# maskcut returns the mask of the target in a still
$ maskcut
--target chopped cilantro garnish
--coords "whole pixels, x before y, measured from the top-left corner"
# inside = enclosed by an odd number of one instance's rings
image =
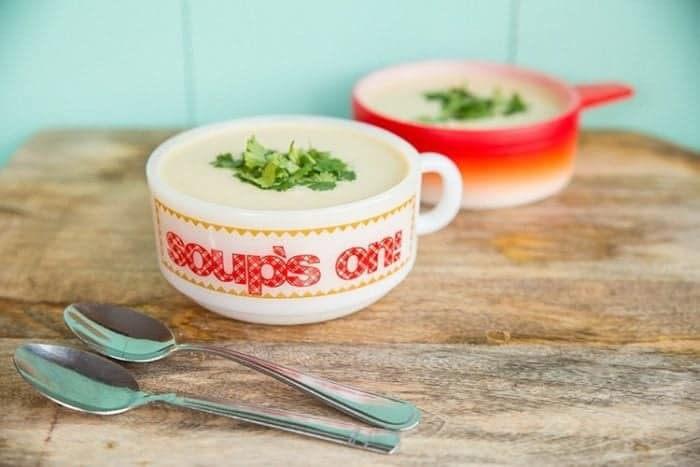
[[[504,99],[499,91],[495,90],[490,97],[484,97],[474,94],[465,87],[454,87],[444,91],[425,92],[424,97],[430,101],[437,101],[440,105],[440,110],[438,116],[421,116],[417,120],[427,123],[439,123],[454,120],[469,120],[502,115],[507,116],[526,111],[528,106],[517,92],[512,94],[509,99]]]
[[[355,180],[356,175],[342,160],[332,157],[329,152],[321,151],[311,148],[304,150],[296,147],[292,141],[286,153],[263,147],[256,139],[254,135],[247,140],[245,149],[238,160],[229,153],[220,154],[211,163],[214,167],[232,170],[237,178],[244,182],[252,184],[262,189],[273,189],[279,191],[284,191],[295,186],[305,186],[313,190],[321,191],[334,189],[338,181],[348,181]]]
[[[526,111],[527,106],[518,93],[514,93],[508,101],[505,108],[502,113],[505,115],[511,115],[517,113]]]

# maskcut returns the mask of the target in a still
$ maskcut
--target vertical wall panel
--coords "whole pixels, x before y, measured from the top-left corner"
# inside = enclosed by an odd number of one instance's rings
[[[163,0],[147,1],[132,0],[113,2],[57,0],[49,1],[0,1],[0,144],[0,162],[5,159],[17,144],[32,131],[45,126],[100,125],[104,126],[183,125],[186,121],[183,87],[183,71],[180,3]]]
[[[270,113],[317,113],[348,116],[350,90],[353,82],[361,75],[375,68],[402,61],[441,57],[459,57],[502,61],[507,58],[510,1],[437,0],[433,1],[365,0],[348,1],[302,0],[283,2],[271,0],[241,0],[234,2],[190,1],[193,26],[194,77],[197,121],[203,122],[237,116]]]
[[[596,0],[534,0],[520,2],[519,32],[517,38],[517,63],[547,71],[574,82],[591,82],[603,80],[620,80],[631,84],[636,88],[637,96],[631,101],[604,108],[594,109],[587,113],[583,121],[587,126],[626,128],[649,132],[700,151],[700,1],[694,0]]]

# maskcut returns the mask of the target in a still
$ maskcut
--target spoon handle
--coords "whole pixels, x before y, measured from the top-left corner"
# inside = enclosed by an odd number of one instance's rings
[[[308,436],[350,446],[391,455],[398,446],[400,439],[396,432],[375,428],[368,428],[348,423],[276,409],[263,407],[254,408],[242,405],[234,405],[227,403],[177,396],[173,394],[158,395],[153,399],[173,405],[201,411]]]
[[[257,357],[220,347],[203,344],[179,344],[177,350],[190,350],[207,352],[230,359],[250,368],[271,376],[314,397],[339,410],[353,417],[375,426],[393,430],[405,430],[415,427],[420,419],[420,412],[412,403],[382,395],[368,392],[305,373],[270,362]]]

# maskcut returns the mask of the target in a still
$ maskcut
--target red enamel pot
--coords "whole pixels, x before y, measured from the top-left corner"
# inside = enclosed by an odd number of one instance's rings
[[[527,203],[549,196],[565,187],[571,178],[574,166],[580,112],[592,107],[632,96],[633,90],[626,85],[615,83],[571,85],[544,74],[508,65],[462,61],[430,61],[406,64],[380,70],[366,76],[356,83],[352,96],[352,106],[355,119],[384,128],[406,139],[420,152],[439,152],[449,157],[459,166],[464,182],[462,207],[473,209],[503,207]],[[492,82],[494,87],[505,81],[519,83],[547,94],[557,104],[555,112],[546,118],[528,123],[491,128],[457,128],[436,126],[391,116],[372,105],[372,96],[417,80],[428,82],[438,76],[454,76],[467,83],[475,79]],[[437,180],[429,178],[424,181],[423,198],[429,201],[436,198],[440,188]]]

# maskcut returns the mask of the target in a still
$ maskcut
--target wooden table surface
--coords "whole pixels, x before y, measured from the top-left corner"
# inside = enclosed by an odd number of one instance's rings
[[[626,464],[700,465],[700,157],[644,135],[615,132],[585,132],[581,138],[578,167],[573,184],[554,198],[525,207],[481,212],[462,212],[449,228],[421,239],[416,267],[406,280],[380,302],[354,315],[327,323],[289,327],[275,327],[235,322],[205,311],[171,288],[157,271],[143,161],[152,149],[172,131],[43,131],[27,141],[0,176],[0,465],[303,465]],[[385,457],[212,416],[155,405],[112,417],[89,416],[64,409],[34,393],[16,374],[10,358],[16,345],[34,340],[79,346],[62,323],[61,312],[67,304],[81,299],[129,305],[168,322],[181,339],[213,341],[341,381],[411,400],[424,410],[421,427],[404,435],[400,453]],[[131,365],[144,389],[184,391],[343,417],[279,383],[229,362],[196,354],[180,354],[155,364]]]

